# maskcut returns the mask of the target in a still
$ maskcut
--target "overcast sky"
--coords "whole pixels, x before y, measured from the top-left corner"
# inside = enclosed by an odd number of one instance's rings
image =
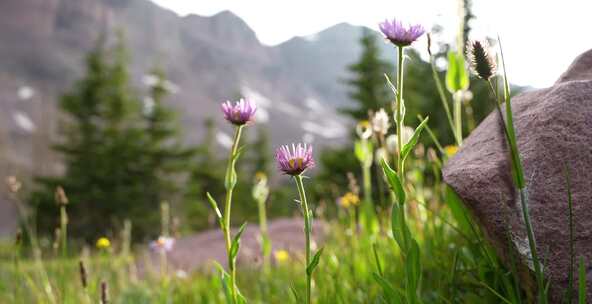
[[[576,56],[592,47],[592,0],[474,0],[473,10],[477,18],[472,25],[475,30],[471,37],[478,38],[500,34],[504,48],[510,81],[519,84],[540,87],[550,86],[568,66]],[[387,18],[396,17],[400,19],[423,23],[428,29],[434,24],[442,24],[449,32],[442,39],[452,38],[457,20],[457,0],[375,0],[355,1],[321,0],[278,1],[270,0],[152,0],[182,15],[192,13],[200,15],[209,16],[224,10],[230,10],[245,20],[254,30],[261,41],[269,45],[277,44],[296,36],[308,36],[340,22],[362,25],[377,29],[377,23]],[[425,47],[425,40],[416,46],[423,51]]]

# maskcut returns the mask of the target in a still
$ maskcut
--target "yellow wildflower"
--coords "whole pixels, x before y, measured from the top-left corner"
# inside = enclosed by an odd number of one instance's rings
[[[456,154],[457,150],[458,152],[458,147],[453,145],[449,145],[445,147],[444,146],[444,150],[447,157],[451,157]]]
[[[287,262],[290,258],[289,253],[285,250],[278,250],[274,252],[274,257],[277,263],[280,264]]]
[[[342,196],[339,200],[339,204],[346,209],[353,206],[357,206],[360,202],[360,200],[359,196],[351,192],[347,192],[346,194]]]
[[[99,249],[106,249],[110,247],[111,245],[110,241],[109,239],[105,237],[102,237],[98,239],[96,243],[96,247]]]

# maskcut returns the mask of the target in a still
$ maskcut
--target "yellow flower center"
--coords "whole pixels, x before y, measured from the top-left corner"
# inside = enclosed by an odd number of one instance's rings
[[[297,158],[295,159],[290,159],[289,161],[289,165],[291,169],[302,169],[303,167],[303,159],[301,158]]]

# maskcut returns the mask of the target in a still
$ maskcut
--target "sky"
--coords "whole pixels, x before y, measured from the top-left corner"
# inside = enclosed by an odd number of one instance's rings
[[[471,38],[480,39],[486,36],[494,37],[500,35],[503,44],[509,80],[513,83],[538,87],[546,87],[552,85],[578,54],[592,48],[592,19],[590,15],[592,8],[592,1],[586,0],[474,0],[473,11],[477,17],[471,25],[474,29]],[[356,25],[363,25],[376,29],[378,23],[386,18],[396,18],[409,22],[420,22],[428,29],[434,24],[442,25],[446,30],[440,38],[452,42],[458,20],[457,0],[368,0],[362,1],[338,0],[174,0],[152,0],[160,5],[170,9],[183,16],[191,13],[208,17],[223,10],[230,10],[242,18],[256,33],[261,42],[268,45],[275,45],[296,36],[308,36],[341,22],[346,22]],[[425,39],[415,46],[421,51],[425,50]]]

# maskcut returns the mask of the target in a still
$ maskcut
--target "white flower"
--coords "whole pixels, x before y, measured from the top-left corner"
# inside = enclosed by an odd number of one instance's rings
[[[372,130],[378,134],[386,135],[390,126],[389,119],[388,115],[385,110],[381,108],[378,112],[376,112],[372,118]]]
[[[397,136],[398,135],[394,134],[393,135],[389,135],[386,139],[386,143],[387,151],[390,153],[397,153]],[[402,140],[403,144],[406,144],[410,139],[413,135],[414,131],[411,127],[404,126],[402,130]]]

